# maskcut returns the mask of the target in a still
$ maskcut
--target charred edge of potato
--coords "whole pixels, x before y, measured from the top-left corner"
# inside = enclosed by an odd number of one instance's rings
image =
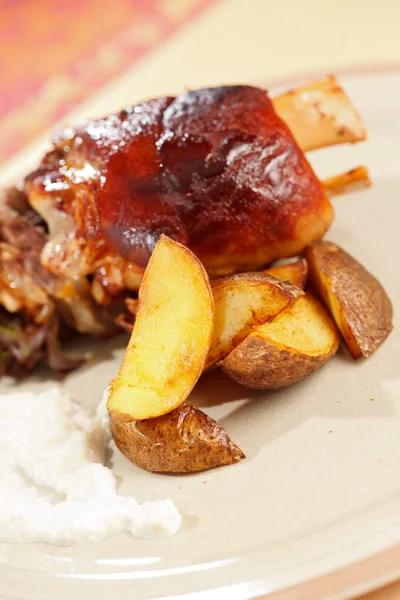
[[[275,284],[277,283],[276,278],[268,275],[265,271],[255,271],[253,272],[248,272],[238,273],[231,275],[226,276],[212,281],[212,290],[216,289],[220,286],[225,284],[229,284],[239,282],[252,283],[256,285],[262,285],[269,282]],[[284,281],[278,283],[283,284],[282,289],[290,293],[294,292],[293,286],[290,282]]]
[[[278,265],[274,265],[265,270],[266,273],[284,281],[288,281],[297,287],[304,290],[307,283],[308,273],[308,265],[307,261],[304,257],[300,257],[295,261]]]
[[[291,385],[303,379],[322,366],[335,354],[339,346],[339,337],[336,327],[327,309],[308,291],[305,296],[300,298],[290,307],[278,315],[271,323],[255,328],[249,336],[220,363],[222,370],[235,381],[247,387],[259,389],[277,389]]]
[[[119,420],[116,415],[110,415],[111,431],[116,444],[119,449],[131,462],[148,471],[163,473],[187,473],[196,472],[236,463],[246,457],[240,448],[232,442],[222,427],[211,418],[187,400],[182,405],[171,412],[158,418],[128,422]]]
[[[318,293],[331,312],[353,357],[357,358],[370,356],[383,342],[389,335],[393,327],[393,308],[387,293],[377,279],[370,273],[355,259],[345,251],[335,244],[327,241],[320,241],[312,244],[306,250],[306,255],[309,263],[311,284]]]

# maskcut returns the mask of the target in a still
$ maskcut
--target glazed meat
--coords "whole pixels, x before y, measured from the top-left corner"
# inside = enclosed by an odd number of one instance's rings
[[[11,313],[22,311],[36,323],[43,323],[50,319],[55,310],[62,315],[64,321],[79,332],[97,335],[107,335],[111,329],[111,319],[107,312],[95,303],[91,295],[89,282],[83,277],[66,278],[47,271],[41,263],[41,254],[46,245],[48,238],[44,223],[28,204],[25,194],[15,188],[9,188],[0,193],[0,303]]]
[[[45,269],[58,277],[73,278],[92,275],[92,293],[98,303],[106,304],[123,291],[138,289],[144,268],[160,234],[164,233],[189,247],[201,260],[212,277],[260,268],[274,260],[301,252],[308,243],[323,236],[333,220],[333,211],[327,195],[289,129],[276,113],[265,91],[251,86],[229,86],[188,92],[174,98],[170,97],[147,101],[100,120],[90,121],[75,129],[68,129],[54,139],[54,149],[45,156],[40,167],[26,178],[25,190],[33,207],[47,223],[51,235],[40,256]]]
[[[113,333],[116,325],[130,331],[135,317],[138,291],[147,262],[162,232],[189,247],[201,259],[211,278],[247,270],[258,270],[274,260],[298,254],[311,242],[323,236],[333,220],[333,209],[327,196],[370,185],[367,169],[360,167],[319,182],[303,152],[339,143],[353,143],[365,139],[366,132],[358,113],[333,76],[299,86],[270,100],[264,90],[248,86],[229,86],[191,91],[178,96],[149,100],[102,119],[89,121],[59,133],[38,168],[26,177],[23,190],[12,188],[0,192],[0,373],[26,371],[42,360],[60,372],[72,366],[59,349],[64,330],[101,336]]]
[[[77,365],[65,357],[60,348],[59,337],[61,323],[77,331],[100,335],[105,335],[111,331],[112,317],[103,308],[96,305],[90,293],[90,286],[86,278],[71,279],[59,278],[44,269],[40,261],[41,252],[47,240],[46,226],[39,216],[30,206],[24,193],[14,188],[9,188],[0,193],[0,375],[7,371],[17,375],[25,374],[40,361],[44,361],[57,371],[66,371]]]

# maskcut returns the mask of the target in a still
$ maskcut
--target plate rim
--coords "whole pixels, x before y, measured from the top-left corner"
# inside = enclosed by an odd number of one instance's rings
[[[272,590],[262,595],[248,596],[256,600],[297,600],[300,596],[310,600],[323,600],[329,596],[329,600],[352,598],[381,588],[400,579],[400,544],[377,552],[366,558],[326,573],[318,577],[301,582],[290,587]],[[293,73],[281,78],[277,77],[266,80],[258,80],[253,84],[274,87],[285,85],[292,85],[301,80],[314,77],[320,76],[324,73],[334,72],[336,76],[364,77],[369,75],[400,74],[400,62],[396,61],[390,62],[386,61],[369,65],[356,65],[349,67],[307,70]],[[12,156],[0,166],[0,174],[7,172],[9,164],[16,165],[22,160],[28,150],[33,153],[41,140],[50,131],[48,128],[42,135],[35,139],[18,153]],[[210,590],[193,593],[193,599],[198,594],[205,598],[210,594],[210,598],[215,590]],[[56,122],[51,129],[58,127]],[[186,594],[179,597],[184,599]]]
[[[400,580],[400,545],[395,545],[386,550],[376,553],[365,559],[358,561],[340,569],[334,570],[319,577],[302,582],[288,588],[269,592],[261,596],[257,596],[254,600],[297,600],[301,597],[310,600],[329,600],[342,600],[346,598],[356,598],[367,593],[379,590],[385,586]]]

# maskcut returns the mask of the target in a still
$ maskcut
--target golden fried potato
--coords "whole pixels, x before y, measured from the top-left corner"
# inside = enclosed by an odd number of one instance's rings
[[[187,248],[165,236],[161,236],[148,264],[139,293],[139,306],[133,330],[119,374],[112,382],[107,407],[110,413],[121,421],[129,421],[160,416],[173,410],[186,399],[204,368],[212,337],[214,317],[213,299],[207,274],[199,261]]]
[[[296,288],[304,289],[307,279],[308,267],[306,259],[300,258],[295,262],[273,267],[263,272],[242,274],[223,278],[213,282],[212,287],[215,309],[215,321],[214,332],[205,368],[209,368],[218,361],[246,337],[254,325],[268,321],[295,300],[301,292]],[[116,320],[119,326],[128,331],[132,330],[135,315],[137,311],[138,304],[136,299],[127,299],[126,304],[129,311],[128,315],[123,314],[118,316]],[[282,285],[282,280],[291,283],[297,288],[288,285]]]
[[[113,437],[117,446],[126,457],[141,468],[154,472],[184,473],[201,471],[238,462],[245,457],[244,453],[234,444],[221,426],[187,400],[177,408],[171,412],[158,418],[135,421],[121,421],[115,413],[111,415],[111,429]]]
[[[243,273],[217,280],[212,283],[212,290],[215,308],[215,318],[213,335],[210,350],[206,361],[205,368],[212,366],[225,356],[243,340],[247,337],[253,326],[268,322],[303,294],[302,290],[296,287],[289,282],[280,280],[266,273],[258,272],[256,273]]]
[[[223,371],[236,381],[248,387],[263,389],[273,389],[288,386],[301,380],[320,367],[337,352],[339,344],[339,336],[335,323],[323,305],[308,291],[305,296],[300,298],[276,317],[270,323],[254,328],[249,336],[226,357],[220,364]]]
[[[350,351],[354,358],[367,357],[376,350],[387,337],[393,328],[392,320],[393,314],[392,304],[383,287],[365,268],[346,252],[334,243],[323,241],[313,243],[307,248],[306,253],[309,264],[311,284],[318,292],[325,303],[329,308],[339,328]]]
[[[307,260],[303,257],[299,257],[296,261],[289,263],[270,267],[265,272],[279,279],[291,282],[294,285],[302,289],[304,289],[307,283],[308,273],[308,265]]]

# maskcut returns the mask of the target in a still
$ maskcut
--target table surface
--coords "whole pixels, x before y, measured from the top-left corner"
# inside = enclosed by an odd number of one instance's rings
[[[89,103],[91,116],[107,112],[147,97],[179,92],[183,89],[225,83],[277,82],[320,73],[386,68],[400,68],[400,44],[398,33],[400,18],[400,3],[396,0],[338,0],[327,2],[312,0],[277,2],[266,0],[137,0],[121,2],[120,11],[110,25],[105,18],[98,21],[98,30],[103,38],[93,39],[91,48],[85,47],[84,59],[98,70],[88,78],[88,69],[77,67],[73,48],[63,63],[43,68],[40,76],[49,78],[43,87],[37,79],[26,88],[24,96],[7,95],[8,106],[0,105],[0,122],[4,141],[0,146],[0,157],[5,169],[16,164],[11,155],[40,132],[43,140],[49,137],[48,128],[61,118],[63,122],[72,122],[83,115],[88,116]],[[400,582],[364,596],[362,600],[393,600],[400,597]],[[93,8],[90,0],[82,4]],[[8,78],[16,76],[13,70]],[[7,0],[0,0],[0,6]]]

